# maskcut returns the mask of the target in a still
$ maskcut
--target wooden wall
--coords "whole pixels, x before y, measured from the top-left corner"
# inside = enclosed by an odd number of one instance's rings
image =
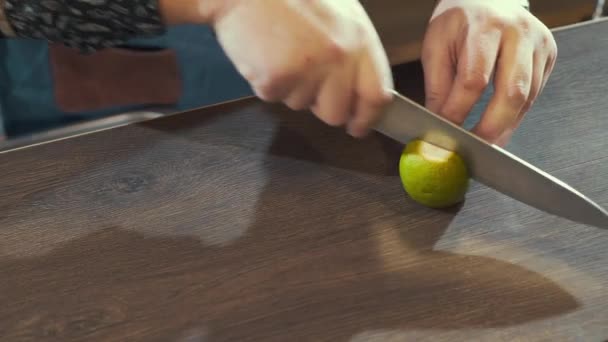
[[[435,1],[431,0],[362,0],[363,4],[374,22],[386,47],[392,63],[397,64],[411,61],[419,58],[419,53],[422,40],[428,21],[433,9]],[[531,0],[531,11],[548,26],[552,28],[571,24],[590,19],[594,12],[597,0]]]

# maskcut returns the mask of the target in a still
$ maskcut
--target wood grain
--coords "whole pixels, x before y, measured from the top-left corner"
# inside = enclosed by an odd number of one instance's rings
[[[246,99],[143,123],[0,154],[3,176],[0,181],[0,339],[10,341],[356,341],[601,341],[608,337],[608,248],[608,233],[543,214],[475,183],[463,206],[442,212],[417,206],[403,194],[396,170],[401,146],[378,135],[358,141],[318,122],[313,116]],[[560,49],[558,67],[546,90],[508,148],[577,187],[603,205],[608,205],[607,99],[603,85],[607,76],[608,40],[595,35],[608,30],[608,21],[556,32]],[[397,68],[398,85],[409,95],[420,95],[420,66],[411,65]]]

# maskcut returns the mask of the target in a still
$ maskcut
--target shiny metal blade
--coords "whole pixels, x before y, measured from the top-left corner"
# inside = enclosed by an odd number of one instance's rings
[[[424,107],[395,92],[393,101],[376,127],[377,131],[404,144],[413,139],[420,139],[445,149],[455,151],[465,160],[473,179],[510,197],[545,212],[576,222],[608,230],[608,211],[562,181],[513,155],[499,147],[488,143],[461,127],[431,112]]]

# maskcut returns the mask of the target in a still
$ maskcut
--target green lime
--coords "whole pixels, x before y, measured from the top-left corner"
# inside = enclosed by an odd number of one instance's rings
[[[426,206],[434,208],[443,208],[455,205],[463,201],[469,185],[469,175],[466,165],[460,156],[454,152],[446,150],[420,140],[413,140],[405,147],[401,155],[399,168],[402,185],[409,196],[414,200]]]

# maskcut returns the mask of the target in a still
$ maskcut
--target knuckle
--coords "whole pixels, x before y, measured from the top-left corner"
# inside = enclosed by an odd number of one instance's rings
[[[329,39],[327,43],[326,49],[327,57],[329,61],[337,63],[344,61],[347,57],[349,53],[349,49],[346,45],[341,43],[334,39]]]
[[[441,93],[435,90],[431,90],[426,93],[425,98],[426,102],[436,104],[434,103],[439,103],[445,96]]]
[[[309,103],[304,100],[300,99],[290,99],[285,101],[285,105],[292,110],[297,111],[305,110],[309,107]]]
[[[552,57],[555,58],[557,57],[558,53],[558,48],[557,43],[553,37],[551,35],[549,45],[551,52]]]
[[[551,48],[552,42],[552,37],[546,34],[544,34],[541,39],[541,41],[543,48]]]
[[[279,96],[279,90],[280,88],[277,83],[269,79],[262,82],[259,82],[252,87],[256,95],[263,100],[269,101],[273,101],[278,100]]]
[[[512,22],[504,16],[493,12],[486,13],[487,18],[485,20],[488,30],[496,31],[501,32],[507,29],[512,26]]]
[[[482,121],[477,128],[477,134],[484,139],[492,141],[498,138],[502,135],[503,130],[501,125],[494,121],[488,120],[486,121]]]
[[[458,125],[462,125],[464,122],[467,116],[462,110],[459,110],[453,107],[447,107],[439,114],[441,115],[445,118],[453,123]]]
[[[462,81],[462,85],[465,90],[473,92],[480,92],[484,90],[488,85],[490,80],[490,76],[486,73],[473,71],[474,72],[468,72],[464,77]]]
[[[390,93],[386,93],[381,91],[376,91],[372,92],[361,94],[362,99],[366,102],[371,106],[374,107],[381,107],[387,105],[392,99],[392,97]]]
[[[528,33],[531,29],[532,27],[532,23],[528,17],[526,16],[520,16],[515,22],[519,33],[524,33],[524,34]]]
[[[306,109],[305,108],[303,105],[297,102],[289,101],[285,101],[285,105],[289,108],[294,111],[298,111]]]
[[[493,17],[490,12],[486,9],[481,9],[483,10],[478,10],[473,12],[472,16],[473,22],[482,23],[484,23],[491,19],[493,19]],[[464,14],[466,17],[466,11]]]
[[[557,45],[553,36],[551,32],[547,29],[546,30],[546,31],[541,37],[540,43],[542,48],[548,51],[549,51],[550,54],[554,53],[557,49]]]
[[[297,68],[291,67],[274,67],[267,70],[263,77],[258,77],[252,84],[252,85],[257,96],[265,100],[278,100],[283,90],[291,84],[298,74]]]
[[[534,105],[534,101],[532,100],[530,100],[526,102],[522,108],[521,113],[524,114],[528,112],[532,107]]]
[[[506,36],[514,38],[519,38],[528,36],[533,29],[533,22],[528,17],[524,15],[525,16],[519,16],[515,18],[504,19],[502,18],[499,20],[495,21],[495,27],[505,34]]]
[[[312,108],[313,112],[319,120],[330,126],[337,127],[345,125],[348,121],[349,118],[348,111],[332,104],[325,103],[318,106]]]
[[[285,84],[291,79],[295,77],[299,74],[299,67],[296,65],[290,65],[288,66],[283,66],[277,67],[270,69],[267,75],[265,84],[266,83],[272,86],[280,86]]]
[[[346,113],[334,112],[322,112],[317,116],[324,122],[328,125],[331,126],[336,127],[345,125],[347,122],[347,115],[344,114]]]
[[[509,87],[506,96],[508,103],[513,107],[520,107],[527,102],[528,98],[529,92],[528,86],[523,82],[516,82],[511,86]]]

